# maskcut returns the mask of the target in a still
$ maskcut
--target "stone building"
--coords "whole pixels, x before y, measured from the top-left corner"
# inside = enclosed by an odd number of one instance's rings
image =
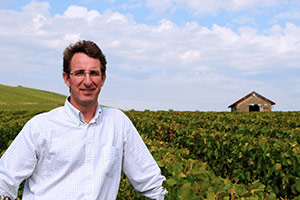
[[[233,112],[243,112],[260,111],[258,112],[267,111],[272,111],[272,105],[275,105],[275,102],[272,101],[253,91],[247,95],[229,106],[227,107],[232,109],[230,110]]]

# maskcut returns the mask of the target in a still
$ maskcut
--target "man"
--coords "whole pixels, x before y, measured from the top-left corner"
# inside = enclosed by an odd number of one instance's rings
[[[80,41],[65,48],[63,63],[63,78],[70,91],[70,95],[67,99],[64,106],[43,114],[38,115],[28,121],[0,160],[0,195],[9,197],[13,199],[17,198],[17,191],[20,183],[26,179],[22,199],[27,200],[72,199],[105,200],[116,199],[122,170],[137,192],[151,199],[163,199],[167,192],[162,186],[162,182],[166,179],[161,174],[160,170],[132,123],[122,112],[116,109],[99,107],[98,102],[98,96],[106,78],[106,59],[99,47],[91,41]]]

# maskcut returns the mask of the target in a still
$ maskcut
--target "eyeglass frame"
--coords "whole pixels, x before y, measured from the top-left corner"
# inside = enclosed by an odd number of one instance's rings
[[[103,74],[102,76],[101,71],[94,70],[88,71],[80,70],[76,70],[78,71],[66,73],[70,76],[70,75],[74,75],[75,77],[82,78],[87,74],[88,74],[92,77],[97,78],[98,76],[101,77],[99,76],[103,77]]]

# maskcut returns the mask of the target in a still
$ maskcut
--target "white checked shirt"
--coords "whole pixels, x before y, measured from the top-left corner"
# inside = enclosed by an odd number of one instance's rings
[[[86,200],[111,200],[116,199],[119,186],[121,172],[123,171],[136,190],[143,195],[151,199],[163,199],[167,191],[162,188],[162,182],[166,179],[161,174],[160,170],[132,123],[122,112],[116,109],[108,108],[102,108],[98,106],[94,117],[89,124],[85,123],[83,115],[66,100],[65,106],[57,108],[47,113],[38,115],[28,121],[21,131],[0,160],[0,195],[16,198],[19,185],[24,179],[27,179],[25,185],[22,199],[27,200],[71,199]]]

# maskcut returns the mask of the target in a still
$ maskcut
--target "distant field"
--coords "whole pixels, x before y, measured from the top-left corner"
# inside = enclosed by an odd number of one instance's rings
[[[47,110],[64,105],[65,100],[66,96],[60,94],[29,88],[23,87],[21,86],[13,87],[0,84],[0,110]]]

